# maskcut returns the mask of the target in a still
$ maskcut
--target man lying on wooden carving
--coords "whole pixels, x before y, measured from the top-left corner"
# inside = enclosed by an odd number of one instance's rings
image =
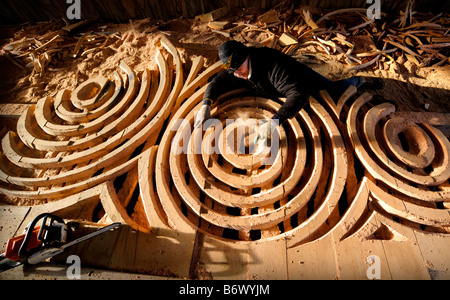
[[[278,126],[288,119],[294,117],[303,107],[307,103],[309,95],[313,95],[321,90],[326,90],[336,100],[351,85],[361,88],[379,89],[383,87],[383,83],[380,79],[357,76],[333,82],[290,56],[271,48],[261,47],[263,48],[248,47],[237,41],[232,40],[226,42],[219,47],[219,56],[223,64],[224,70],[214,77],[208,86],[204,94],[202,107],[196,116],[194,126],[198,127],[210,117],[211,104],[220,96],[232,90],[246,88],[266,98],[275,99],[279,97],[286,97],[285,102],[271,120],[260,127],[256,136],[255,142],[267,140],[271,126]]]

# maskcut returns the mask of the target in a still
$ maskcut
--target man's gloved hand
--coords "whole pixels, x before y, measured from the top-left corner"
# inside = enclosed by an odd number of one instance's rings
[[[211,105],[211,101],[209,99],[205,99],[204,101],[203,99],[203,103],[200,110],[197,112],[194,123],[194,128],[199,128],[202,126],[203,122],[210,118]]]
[[[254,141],[254,145],[256,145],[256,154],[257,154],[261,153],[264,149],[265,147],[269,146],[269,142],[271,138],[271,134],[272,130],[278,126],[278,120],[272,118],[272,119],[260,126],[256,136],[255,137]]]
[[[257,134],[255,137],[254,142],[255,146],[258,143],[266,141],[270,139],[271,129],[271,123],[270,121],[263,124],[263,125],[259,127]]]

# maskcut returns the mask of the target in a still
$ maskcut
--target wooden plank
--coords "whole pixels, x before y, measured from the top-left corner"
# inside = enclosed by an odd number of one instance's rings
[[[275,10],[271,10],[257,17],[258,21],[268,24],[276,23],[280,22],[279,15],[281,14],[277,11]]]
[[[219,240],[205,235],[200,249],[197,271],[204,270],[204,274],[209,274],[215,280],[220,280],[224,279],[229,280],[241,280],[250,279],[248,276],[247,271],[249,264],[253,264],[257,262],[257,259],[249,253],[249,245],[242,243],[232,243]]]
[[[173,230],[166,227],[157,228],[153,227],[151,233],[147,233],[137,232],[136,253],[136,259],[134,263],[136,269],[147,269],[151,274],[168,277],[188,278],[190,273],[191,261],[193,255],[195,239],[195,232],[187,232],[180,230]]]
[[[92,22],[92,20],[82,20],[82,21],[74,23],[70,25],[68,25],[62,28],[64,30],[70,32],[72,32],[83,27],[84,26]]]
[[[0,219],[2,222],[0,228],[0,253],[6,248],[6,244],[9,239],[23,233],[18,229],[22,226],[23,222],[31,209],[31,207],[27,206],[18,206],[20,207],[9,205],[0,205]],[[0,273],[0,278],[2,278],[2,273]]]
[[[335,249],[333,240],[331,236],[326,237],[326,238],[310,243],[287,249],[287,254],[288,276],[289,280],[331,280],[340,278],[336,264]]]
[[[215,21],[211,21],[208,23],[208,27],[215,30],[222,30],[226,29],[230,26],[230,22],[228,21],[221,21],[223,22]]]
[[[231,11],[231,7],[230,6],[226,6],[221,8],[210,12],[205,14],[199,15],[196,16],[195,19],[202,22],[207,22],[214,21],[226,15]]]
[[[259,280],[257,279],[270,280],[288,280],[287,252],[286,249],[286,243],[284,239],[278,239],[271,241],[255,242],[249,244],[249,253],[250,259],[248,267],[248,274],[246,279]]]
[[[18,120],[23,113],[27,111],[30,106],[30,104],[20,104],[10,103],[6,103],[4,104],[0,104],[0,117],[5,118],[15,119]]]
[[[189,17],[189,16],[187,8],[186,0],[182,0],[182,10],[183,14],[182,12],[184,18],[188,19]]]
[[[430,234],[426,234],[419,232],[414,233],[423,258],[423,265],[427,270],[432,280],[438,279],[441,280],[450,280],[450,250],[450,239]]]
[[[408,232],[408,240],[403,241],[387,240],[382,241],[384,253],[386,254],[388,266],[393,280],[419,280],[430,279],[430,276],[426,267],[425,268],[424,260],[413,231],[405,228]],[[379,227],[381,224],[380,220],[385,218],[377,214],[375,219]]]
[[[355,280],[368,279],[367,272],[371,277],[369,268],[372,264],[368,262],[370,256],[374,255],[379,258],[380,268],[379,279],[384,280],[392,279],[390,273],[389,267],[387,263],[387,258],[384,252],[382,242],[377,240],[363,240],[355,237],[336,243],[338,267],[340,276],[339,279],[344,280]]]
[[[382,40],[386,43],[392,44],[394,46],[399,48],[409,54],[413,56],[419,56],[420,58],[420,55],[416,53],[407,47],[399,43],[392,41],[388,39],[384,39]]]
[[[287,46],[297,44],[298,42],[297,38],[296,38],[290,34],[286,32],[285,32],[280,36],[279,41],[282,46]]]
[[[304,9],[302,11],[303,18],[306,23],[307,24],[313,29],[317,29],[318,27],[318,25],[312,20],[311,15],[309,11],[310,10]]]

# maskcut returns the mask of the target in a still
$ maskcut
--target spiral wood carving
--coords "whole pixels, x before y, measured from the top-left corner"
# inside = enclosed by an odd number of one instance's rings
[[[289,248],[321,239],[333,233],[343,240],[351,236],[359,236],[364,239],[379,238],[379,228],[367,228],[374,217],[385,228],[408,239],[407,228],[426,233],[448,236],[450,223],[449,207],[450,145],[446,135],[426,123],[416,124],[395,115],[395,106],[386,102],[372,100],[370,94],[358,94],[355,87],[348,88],[336,105],[324,90],[318,97],[310,97],[309,106],[274,131],[278,143],[271,144],[269,155],[252,154],[251,134],[253,121],[269,119],[283,103],[283,99],[275,100],[254,97],[226,98],[213,108],[210,123],[202,128],[193,128],[195,113],[199,110],[203,93],[211,76],[220,71],[220,61],[203,71],[203,58],[194,59],[188,78],[184,79],[182,64],[176,49],[166,38],[162,38],[156,58],[158,70],[145,70],[139,74],[124,63],[111,78],[96,77],[84,82],[74,90],[61,90],[53,97],[46,97],[30,108],[19,119],[16,131],[9,132],[3,137],[0,164],[0,192],[6,198],[23,199],[28,204],[39,204],[49,210],[62,211],[65,206],[73,217],[75,206],[89,204],[74,217],[95,220],[94,212],[100,204],[110,221],[121,221],[141,231],[149,231],[156,226],[175,231],[186,226],[226,242],[252,242],[284,239]],[[132,187],[120,186],[118,178]]]

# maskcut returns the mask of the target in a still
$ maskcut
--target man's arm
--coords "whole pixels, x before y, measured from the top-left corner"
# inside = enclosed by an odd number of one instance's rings
[[[286,92],[286,100],[285,102],[278,111],[271,119],[278,119],[280,125],[287,120],[295,116],[305,105],[307,103],[308,93],[299,91],[299,88],[293,87],[292,89]]]
[[[215,102],[219,97],[233,90],[239,89],[247,87],[245,80],[237,78],[231,73],[227,71],[222,71],[216,75],[208,85],[203,96],[203,100],[210,100],[211,104]]]
[[[203,100],[201,109],[197,114],[195,118],[194,126],[197,127],[201,126],[202,123],[210,117],[211,106],[221,95],[225,94],[230,91],[246,87],[246,83],[245,80],[236,77],[227,71],[222,71],[214,77],[207,87],[203,96]]]
[[[307,103],[309,94],[306,87],[303,86],[302,74],[306,73],[302,70],[302,66],[296,63],[290,63],[289,60],[282,60],[274,69],[271,78],[272,83],[279,93],[286,97],[286,101],[274,116],[272,119],[278,119],[280,125],[287,120],[295,116],[305,105]]]

